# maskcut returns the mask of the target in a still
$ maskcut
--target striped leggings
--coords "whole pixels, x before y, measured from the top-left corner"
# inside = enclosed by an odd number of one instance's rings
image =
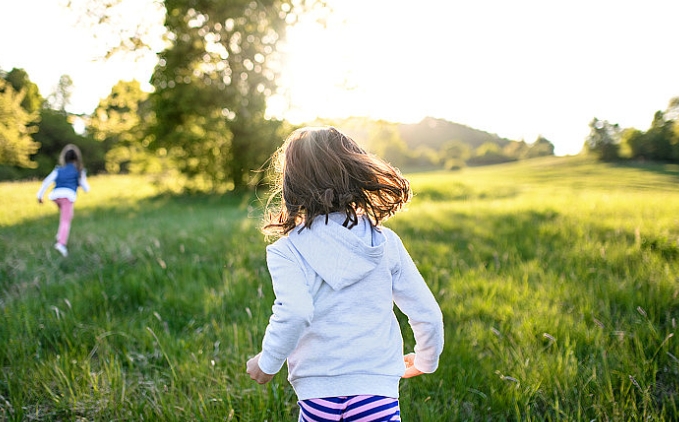
[[[350,422],[361,422],[400,421],[400,412],[398,399],[378,396],[362,395],[357,396],[335,397],[305,400],[297,402],[300,408],[299,422],[335,422],[339,421]]]

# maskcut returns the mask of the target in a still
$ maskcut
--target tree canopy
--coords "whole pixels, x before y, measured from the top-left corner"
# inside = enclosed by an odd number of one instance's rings
[[[251,171],[260,166],[275,149],[278,142],[276,123],[265,119],[266,100],[275,90],[277,44],[284,36],[287,16],[294,9],[291,2],[277,0],[216,2],[204,0],[165,0],[166,16],[165,24],[170,45],[159,54],[159,62],[151,79],[155,89],[151,97],[156,120],[152,130],[153,139],[149,146],[153,150],[163,149],[182,173],[202,184],[217,188],[229,183],[236,191],[247,186],[252,177]]]
[[[31,136],[37,129],[35,124],[38,120],[39,115],[37,111],[28,111],[22,105],[26,96],[26,92],[23,88],[20,92],[15,91],[10,82],[0,78],[0,164],[5,165],[32,168],[36,167],[36,163],[30,160],[30,156],[38,151],[39,145]],[[32,102],[27,102],[28,107],[32,106]]]
[[[38,86],[31,81],[26,71],[20,68],[12,68],[4,77],[5,81],[7,81],[16,92],[23,92],[23,98],[21,102],[21,107],[29,113],[33,113],[39,111],[43,104],[44,100],[40,93]]]
[[[41,96],[36,84],[32,82],[25,70],[16,68],[8,72],[0,72],[0,180],[12,180],[46,176],[56,165],[60,151],[66,144],[73,143],[78,145],[83,153],[88,170],[92,174],[103,170],[104,166],[103,144],[92,140],[86,136],[76,133],[73,123],[78,117],[67,112],[65,108],[69,101],[72,84],[71,78],[67,75],[61,76],[55,92],[50,94],[48,102]]]
[[[585,141],[585,146],[586,150],[597,155],[604,161],[611,161],[618,158],[620,138],[622,131],[618,124],[612,124],[605,120],[600,120],[595,118],[589,123],[590,132]]]
[[[258,179],[253,171],[260,167],[280,142],[279,131],[283,123],[265,118],[267,98],[275,92],[278,63],[278,44],[285,36],[286,26],[294,21],[297,13],[311,4],[323,4],[323,0],[239,0],[225,1],[197,0],[166,0],[158,3],[163,5],[165,47],[158,51],[158,62],[151,79],[154,89],[149,99],[152,118],[144,137],[147,150],[160,155],[189,180],[189,187],[212,190],[241,189]],[[69,5],[87,18],[83,19],[94,27],[110,26],[111,17],[120,13],[125,3],[133,0],[71,0]],[[135,51],[141,45],[148,47],[151,42],[148,36],[150,29],[141,19],[138,23],[120,31],[120,45],[109,45],[105,57],[114,53]]]
[[[649,129],[645,132],[634,128],[621,129],[617,124],[613,125],[605,121],[601,121],[595,118],[590,124],[591,131],[585,143],[586,149],[605,161],[625,159],[661,161],[674,163],[679,162],[679,96],[670,100],[667,109],[663,111],[659,110],[655,112]]]
[[[101,100],[91,116],[86,129],[93,139],[104,144],[106,152],[105,158],[107,171],[114,173],[125,173],[130,172],[141,173],[159,169],[151,164],[154,160],[153,155],[149,153],[147,147],[149,140],[148,128],[153,124],[154,115],[148,98],[149,94],[143,91],[138,81],[119,81],[112,89],[108,97]]]

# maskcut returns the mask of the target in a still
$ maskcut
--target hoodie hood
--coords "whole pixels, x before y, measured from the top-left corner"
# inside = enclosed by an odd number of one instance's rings
[[[383,233],[372,227],[366,217],[360,217],[357,225],[349,229],[342,225],[346,218],[343,213],[333,213],[328,216],[327,225],[324,216],[317,217],[311,226],[302,230],[296,229],[289,233],[289,240],[305,259],[311,268],[327,283],[336,291],[360,281],[376,268],[384,256],[386,238]]]

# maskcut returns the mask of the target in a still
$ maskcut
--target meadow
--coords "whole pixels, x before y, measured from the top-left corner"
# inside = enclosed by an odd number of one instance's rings
[[[679,340],[676,335],[679,312],[679,167],[659,164],[607,165],[581,157],[550,157],[503,165],[446,172],[408,174],[416,196],[406,210],[385,223],[399,233],[438,300],[444,313],[446,343],[438,372],[401,382],[401,409],[403,421],[670,421],[679,419]],[[257,352],[274,301],[263,252],[267,242],[259,230],[262,201],[257,195],[166,196],[142,176],[98,176],[90,178],[91,192],[78,197],[67,259],[52,249],[58,220],[56,207],[48,201],[40,207],[34,198],[40,182],[0,183],[0,421],[296,421],[297,404],[284,370],[267,386],[256,385],[245,373],[245,361]],[[399,311],[408,353],[414,341]]]

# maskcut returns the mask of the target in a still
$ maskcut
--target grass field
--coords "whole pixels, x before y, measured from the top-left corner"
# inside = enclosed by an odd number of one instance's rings
[[[401,381],[401,406],[403,421],[670,421],[679,419],[679,340],[675,336],[679,314],[679,167],[656,165],[617,166],[600,164],[578,157],[557,157],[454,172],[409,174],[416,195],[407,210],[386,223],[400,234],[442,307],[446,326],[446,346],[437,373]],[[217,421],[296,421],[296,399],[283,371],[270,385],[259,387],[245,373],[245,361],[258,351],[273,299],[264,257],[265,240],[258,230],[261,201],[254,197],[164,196],[140,176],[92,176],[90,193],[79,196],[66,260],[52,248],[58,217],[54,204],[37,205],[34,197],[40,183],[0,183],[0,420],[17,421]],[[404,323],[405,346],[410,350],[414,344]]]

